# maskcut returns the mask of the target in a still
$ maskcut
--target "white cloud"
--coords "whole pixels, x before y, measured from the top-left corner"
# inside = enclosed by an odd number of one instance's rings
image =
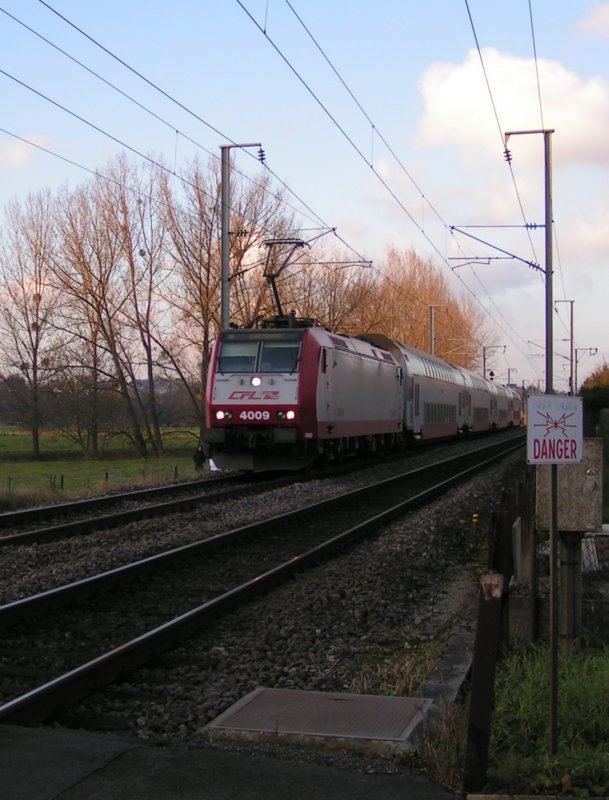
[[[11,139],[2,139],[0,142],[0,163],[7,164],[13,166],[20,166],[26,162],[30,152],[31,148],[26,144],[17,140]]]
[[[456,145],[464,152],[477,160],[482,153],[496,154],[501,147],[501,136],[505,131],[541,129],[541,122],[535,65],[533,61],[500,52],[493,48],[484,48],[482,54],[499,122],[497,123],[477,51],[471,51],[461,64],[438,63],[428,67],[419,82],[424,104],[424,109],[419,131],[420,142],[427,146]],[[539,59],[538,64],[544,115],[544,127],[556,129],[555,156],[557,162],[609,164],[609,150],[606,145],[609,135],[609,82],[602,77],[582,78],[556,61]],[[519,155],[525,157],[526,148],[519,147]]]
[[[0,141],[0,164],[18,167],[25,165],[36,150],[36,148],[25,142],[15,138],[2,138]],[[33,143],[42,146],[47,145],[47,137],[33,135],[26,138]]]
[[[577,22],[576,27],[580,30],[586,33],[591,33],[604,38],[609,38],[609,4],[605,3],[595,7],[588,15]]]
[[[573,262],[579,261],[604,270],[606,267],[609,250],[609,216],[607,208],[598,208],[590,217],[575,217],[568,225],[561,238],[565,242],[561,247],[561,252]]]

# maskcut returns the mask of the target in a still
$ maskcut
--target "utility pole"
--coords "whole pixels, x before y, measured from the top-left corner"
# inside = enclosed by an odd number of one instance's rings
[[[576,392],[574,384],[574,314],[573,310],[574,308],[574,300],[555,300],[555,306],[559,303],[570,303],[570,355],[569,359],[570,365],[569,394],[574,396]]]
[[[505,353],[506,347],[505,345],[495,345],[491,346],[483,346],[483,376],[486,380],[486,351],[493,349],[498,349],[503,348],[503,352]]]
[[[435,309],[439,308],[445,311],[447,310],[447,307],[443,305],[429,305],[429,350],[430,354],[435,355]]]
[[[595,355],[598,353],[598,349],[595,347],[590,348],[575,348],[574,353],[575,353],[574,368],[574,393],[577,394],[578,388],[577,368],[578,364],[578,354],[583,352],[587,352],[591,355]]]
[[[558,641],[559,635],[558,620],[558,519],[558,481],[557,464],[550,464],[550,480],[551,492],[549,522],[550,549],[550,731],[549,754],[554,757],[557,753],[558,737],[557,713],[558,709]],[[545,206],[545,309],[546,357],[545,394],[553,394],[553,335],[552,304],[553,264],[552,235],[552,182],[551,137],[553,129],[505,132],[506,158],[509,153],[506,146],[511,135],[544,134],[544,184]]]
[[[221,146],[221,283],[221,302],[220,329],[224,330],[229,327],[230,317],[230,288],[229,284],[230,272],[229,258],[230,254],[230,149],[235,148],[248,148],[255,147],[259,148],[258,158],[263,164],[264,160],[264,153],[260,143],[250,143],[246,144],[229,144]]]

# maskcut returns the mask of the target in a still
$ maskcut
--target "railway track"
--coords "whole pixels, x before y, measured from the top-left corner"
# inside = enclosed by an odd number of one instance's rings
[[[231,475],[191,483],[146,489],[106,496],[0,514],[0,548],[37,543],[48,542],[73,536],[81,536],[103,529],[116,527],[140,520],[159,517],[182,511],[186,511],[204,504],[213,504],[231,498],[244,497],[289,485],[295,477],[272,477]],[[22,530],[23,527],[42,522],[47,523],[40,527]]]
[[[0,607],[0,624],[5,628],[0,653],[0,687],[3,697],[0,721],[22,723],[45,720],[58,709],[80,699],[93,689],[140,665],[207,623],[211,619],[311,564],[334,553],[337,548],[350,546],[357,538],[374,532],[397,515],[430,500],[522,445],[525,437],[512,437],[471,453],[409,472],[367,487],[193,544],[85,580]]]
[[[118,527],[141,520],[157,518],[230,499],[234,500],[285,487],[297,482],[342,476],[366,470],[370,462],[350,461],[324,469],[280,475],[261,473],[249,475],[233,474],[163,486],[141,489],[8,512],[0,513],[0,548],[50,542]],[[416,448],[406,454],[392,454],[375,459],[374,464],[398,462],[418,453]],[[427,453],[441,444],[427,445]],[[458,442],[442,443],[445,448]]]

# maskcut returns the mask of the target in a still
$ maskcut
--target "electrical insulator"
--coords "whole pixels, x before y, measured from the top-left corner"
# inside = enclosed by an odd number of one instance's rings
[[[506,147],[504,150],[504,159],[505,159],[507,163],[511,163],[512,159],[512,155],[510,150]]]
[[[264,164],[265,158],[265,151],[260,147],[258,151],[258,158],[261,163]]]

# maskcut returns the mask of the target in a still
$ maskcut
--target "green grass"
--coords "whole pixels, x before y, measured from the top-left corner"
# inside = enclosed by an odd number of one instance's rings
[[[126,486],[188,478],[194,476],[194,465],[191,457],[183,456],[166,456],[158,459],[115,459],[88,461],[63,460],[39,462],[8,462],[0,463],[0,495],[16,493],[24,490],[33,493],[50,491],[72,496]]]
[[[7,460],[31,457],[32,453],[32,440],[29,432],[14,426],[0,424],[0,460]],[[60,455],[78,458],[83,458],[82,451],[76,444],[56,430],[42,432],[40,436],[40,447],[42,459]],[[197,430],[186,428],[174,428],[163,431],[163,440],[166,451],[185,450],[194,450],[199,435]],[[132,447],[126,437],[117,436],[110,438],[102,438],[99,447],[101,456],[110,456],[117,453],[128,454]]]
[[[582,797],[607,795],[609,791],[609,753],[606,748],[609,737],[609,716],[607,712],[607,698],[609,694],[609,647],[598,651],[575,653],[560,657],[558,681],[560,687],[557,716],[559,738],[556,757],[549,756],[549,703],[548,676],[550,671],[548,647],[516,649],[500,666],[497,675],[493,716],[493,730],[488,774],[490,791],[510,794],[567,793]]]
[[[164,438],[166,454],[159,458],[142,459],[129,454],[128,443],[124,441],[113,442],[113,447],[105,449],[100,458],[86,461],[76,445],[55,432],[44,432],[41,437],[41,460],[31,460],[31,440],[28,433],[6,426],[0,426],[0,510],[89,495],[99,494],[123,487],[132,487],[195,477],[192,455],[197,438],[195,431],[185,429],[168,432]]]

